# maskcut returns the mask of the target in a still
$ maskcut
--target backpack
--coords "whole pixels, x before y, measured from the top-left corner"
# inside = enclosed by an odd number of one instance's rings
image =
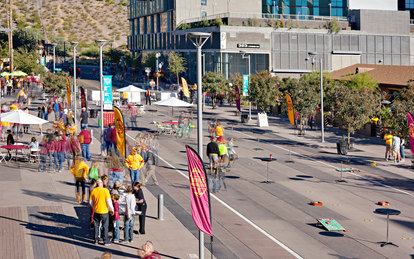
[[[97,179],[99,176],[98,168],[92,167],[91,166],[89,173],[89,179]]]

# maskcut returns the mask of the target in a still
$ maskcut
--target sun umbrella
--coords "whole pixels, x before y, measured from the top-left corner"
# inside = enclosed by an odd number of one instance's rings
[[[129,86],[118,89],[115,91],[122,92],[144,92],[146,91],[142,89],[133,85],[129,85]]]
[[[12,74],[8,72],[2,72],[0,75],[3,77],[7,76],[11,76]]]
[[[14,71],[14,72],[10,74],[13,76],[27,76],[27,74],[21,71]]]
[[[193,105],[191,104],[174,97],[171,97],[164,100],[159,101],[154,103],[156,105],[163,106],[172,107],[172,119],[173,117],[173,108],[176,107],[189,107]]]
[[[2,113],[0,116],[1,121],[4,122],[15,123],[20,124],[33,125],[37,125],[47,123],[48,121],[29,114],[21,110],[15,110],[6,113]],[[16,143],[19,140],[17,139]]]

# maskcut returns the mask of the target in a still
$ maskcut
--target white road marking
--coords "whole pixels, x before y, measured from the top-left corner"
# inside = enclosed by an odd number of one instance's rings
[[[399,192],[410,196],[414,198],[414,195],[405,191],[398,189],[393,187],[374,180],[367,178],[355,173],[351,172],[345,172],[360,178],[362,179],[382,186]],[[296,152],[279,146],[274,144],[270,144],[273,146],[288,152],[290,152],[297,155],[312,161],[314,161],[324,165],[335,169],[340,169],[334,166],[318,160],[313,158]],[[245,133],[241,132],[239,132],[239,133],[251,138],[255,138],[254,137]]]
[[[210,194],[211,198],[212,197],[235,214],[257,230],[261,233],[280,246],[287,251],[296,258],[300,259],[304,259],[302,257],[288,247],[271,235],[257,225],[253,222],[243,215],[226,203],[213,194]],[[189,177],[185,174],[176,168],[171,164],[160,156],[158,155],[159,159],[160,159],[180,174],[188,180],[189,180]],[[130,136],[126,133],[126,135],[132,139],[135,139]]]

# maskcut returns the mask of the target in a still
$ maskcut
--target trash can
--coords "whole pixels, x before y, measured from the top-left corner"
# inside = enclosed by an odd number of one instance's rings
[[[248,121],[248,114],[241,114],[241,123],[247,123]]]
[[[97,116],[97,110],[95,109],[90,109],[90,118],[96,118]]]
[[[343,155],[347,155],[348,149],[347,142],[344,140],[339,141],[341,142],[337,142],[337,153]]]

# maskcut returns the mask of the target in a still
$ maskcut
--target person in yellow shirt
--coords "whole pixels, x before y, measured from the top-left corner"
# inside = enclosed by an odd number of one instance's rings
[[[131,151],[131,154],[126,158],[125,163],[126,167],[130,169],[131,183],[132,186],[134,183],[139,181],[140,170],[143,166],[144,165],[144,161],[142,157],[137,153],[137,151],[136,147],[133,147]]]
[[[224,136],[224,129],[220,124],[218,121],[215,128],[215,132],[217,139],[217,141],[222,141]]]
[[[82,157],[76,157],[74,160],[70,169],[73,176],[75,177],[76,183],[75,182],[76,188],[76,194],[75,192],[76,199],[80,204],[81,202],[79,191],[79,185],[81,185],[82,189],[82,202],[86,202],[85,189],[85,183],[87,179],[87,176],[89,172],[89,166],[87,165]]]
[[[103,182],[99,177],[96,182],[97,182],[98,187],[93,189],[90,195],[90,204],[93,209],[94,214],[93,218],[94,224],[94,236],[95,244],[98,244],[99,234],[101,225],[103,227],[103,231],[104,237],[103,236],[104,245],[106,246],[110,245],[108,234],[109,222],[109,214],[114,215],[114,209],[109,191],[108,189],[103,187]]]
[[[384,136],[384,139],[386,143],[385,160],[388,161],[389,157],[390,155],[391,157],[391,149],[393,136],[392,133],[393,132],[387,131]]]

